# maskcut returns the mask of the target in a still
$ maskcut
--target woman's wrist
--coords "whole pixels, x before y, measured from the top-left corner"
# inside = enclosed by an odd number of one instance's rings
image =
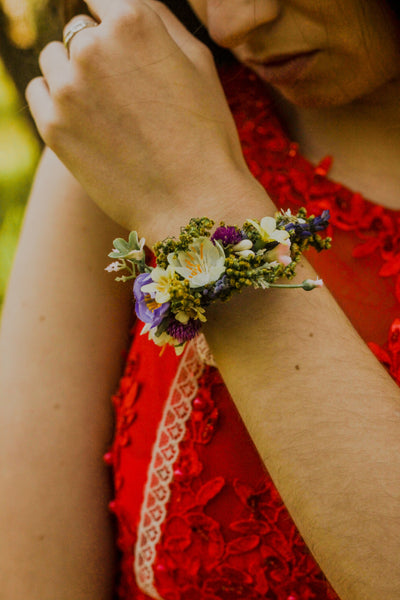
[[[320,217],[307,217],[305,209],[299,209],[298,214],[292,214],[290,210],[275,212],[274,217],[268,215],[259,220],[248,218],[236,225],[222,220],[218,224],[207,216],[191,218],[188,223],[181,226],[179,235],[166,237],[154,245],[155,265],[149,261],[144,248],[145,238],[140,239],[136,231],[131,232],[128,240],[118,238],[114,240],[114,248],[108,256],[114,260],[105,270],[119,273],[115,280],[124,282],[134,280],[135,309],[138,318],[145,324],[142,333],[148,333],[150,339],[159,346],[172,345],[178,354],[182,353],[187,342],[195,338],[206,321],[209,306],[215,302],[226,302],[239,292],[251,287],[266,290],[273,288],[302,288],[307,291],[322,286],[322,280],[308,278],[300,283],[282,283],[283,279],[292,280],[302,253],[311,246],[319,251],[330,246],[330,238],[323,238],[318,234],[328,226],[329,211],[324,211]]]
[[[205,215],[217,224],[222,221],[229,223],[242,223],[248,218],[260,219],[267,215],[273,216],[276,210],[275,206],[265,190],[251,174],[234,169],[224,169],[222,175],[213,176],[212,174],[199,183],[191,181],[184,187],[180,188],[175,195],[168,199],[169,207],[157,214],[149,210],[149,222],[142,225],[132,215],[131,230],[136,230],[145,237],[147,246],[152,247],[157,242],[167,237],[178,236],[182,227],[194,217],[200,217]]]

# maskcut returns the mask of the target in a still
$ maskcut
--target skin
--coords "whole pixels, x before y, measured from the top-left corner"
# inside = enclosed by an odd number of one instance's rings
[[[299,0],[280,2],[257,0],[253,2],[237,2],[234,10],[229,2],[218,0],[191,0],[192,7],[208,28],[213,39],[219,44],[230,49],[238,58],[262,77],[262,72],[252,61],[264,61],[272,56],[287,53],[318,51],[315,59],[306,72],[293,84],[276,85],[277,101],[292,138],[299,142],[302,153],[315,164],[328,153],[335,157],[331,176],[386,207],[400,208],[398,164],[400,157],[400,128],[395,126],[399,119],[398,103],[400,66],[399,35],[398,25],[382,2],[372,1],[366,2],[338,0],[325,0],[318,2]]]
[[[167,235],[165,215],[172,233],[178,232],[183,219],[188,221],[193,211],[193,192],[209,216],[219,218],[223,213],[234,218],[250,188],[255,210],[261,191],[245,165],[236,131],[209,51],[192,37],[164,6],[156,3],[142,3],[119,2],[100,27],[85,29],[71,44],[69,57],[63,45],[56,41],[45,48],[40,57],[40,65],[48,79],[35,79],[28,87],[27,96],[41,132],[88,192],[108,215],[123,226],[131,229],[140,223],[149,245]],[[159,143],[160,126],[174,140],[173,146]],[[198,144],[211,150],[198,159]],[[213,187],[204,181],[205,171],[212,178]],[[238,198],[232,208],[229,190]],[[223,205],[214,201],[223,195],[227,197]],[[141,173],[140,177],[132,179],[132,173]],[[147,211],[150,204],[155,211]],[[193,131],[193,138],[186,132]]]
[[[337,106],[361,98],[365,100],[389,81],[399,77],[399,64],[398,29],[394,20],[389,17],[384,4],[375,0],[369,2],[338,0],[325,0],[310,3],[303,0],[289,0],[285,2],[258,0],[236,2],[235,9],[225,0],[191,0],[190,4],[206,26],[216,43],[232,50],[239,60],[247,64],[254,60],[264,61],[275,55],[318,51],[315,60],[305,73],[294,83],[277,85],[278,91],[296,106]],[[254,70],[260,74],[256,66]]]
[[[113,418],[110,397],[115,390],[121,369],[121,353],[127,344],[130,305],[129,290],[115,285],[104,269],[106,256],[110,249],[110,239],[125,233],[101,212],[51,151],[46,150],[39,167],[26,215],[2,317],[0,342],[0,420],[2,427],[0,439],[0,528],[2,532],[0,580],[1,598],[7,600],[68,600],[110,600],[114,584],[114,531],[107,504],[111,497],[109,471],[102,459],[112,439]]]
[[[99,495],[92,492],[100,472],[95,460],[109,433],[109,414],[98,410],[117,378],[116,356],[126,329],[126,303],[101,282],[100,254],[117,227],[96,212],[77,183],[51,154],[43,161],[10,288],[2,333],[1,396],[9,399],[3,409],[7,430],[1,439],[0,456],[12,457],[4,464],[0,512],[7,517],[7,551],[0,556],[8,571],[5,600],[90,599],[111,598],[112,560],[107,562],[109,523],[105,513],[107,485]],[[400,595],[399,553],[400,391],[367,349],[325,288],[315,293],[296,295],[296,320],[288,329],[286,315],[293,313],[293,295],[277,291],[265,301],[265,293],[252,291],[210,311],[206,334],[229,389],[263,459],[309,547],[343,600],[392,600]],[[257,218],[274,212],[272,203],[247,170],[209,52],[190,35],[163,6],[149,0],[91,0],[87,4],[100,26],[82,31],[72,40],[69,57],[61,43],[51,43],[39,59],[44,77],[32,81],[26,93],[41,134],[99,206],[113,220],[125,227],[138,229],[150,244],[178,231],[194,212],[239,224],[250,215]],[[384,174],[394,184],[398,173],[390,157],[395,151],[395,136],[387,148],[380,130],[394,136],[396,127],[387,128],[387,112],[398,120],[396,74],[360,76],[356,87],[347,76],[328,88],[325,74],[343,75],[338,63],[361,65],[361,54],[342,32],[348,20],[353,32],[356,2],[319,1],[320,14],[301,1],[195,0],[194,5],[215,39],[238,54],[251,49],[262,54],[272,40],[293,39],[295,21],[312,48],[326,42],[327,10],[333,23],[329,39],[332,46],[320,60],[333,61],[329,70],[318,62],[310,85],[293,86],[291,94],[298,94],[295,107],[286,108],[289,122],[307,152],[316,152],[326,139],[344,153],[343,123],[354,122],[354,140],[374,114],[368,140],[379,145],[380,175],[370,190],[373,197]],[[50,411],[45,431],[36,434],[32,423],[43,422],[42,411],[59,390],[60,380],[66,413],[61,421]],[[43,363],[54,345],[64,348],[64,372],[47,363],[47,391],[43,401]],[[65,521],[71,524],[75,551],[67,570],[59,548],[65,534]],[[21,305],[27,274],[25,256],[37,269],[27,271],[42,292],[29,297],[28,307]],[[357,169],[349,170],[350,179],[367,175],[373,161],[364,142]],[[12,451],[18,438],[38,457],[31,469]],[[86,450],[88,398],[96,418],[92,453]],[[67,289],[52,285],[45,273],[59,271],[59,264],[65,265]],[[39,492],[46,488],[49,471],[61,473],[53,488],[58,491],[55,501]],[[59,309],[65,295],[80,294],[84,285],[85,293],[79,307]],[[31,326],[42,315],[52,315],[54,327],[39,331]],[[39,525],[51,534],[52,545],[43,547],[34,535]],[[105,344],[85,345],[101,322]],[[76,472],[84,473],[73,499],[62,492],[76,480]],[[49,447],[58,449],[51,464],[44,466],[40,458]],[[21,377],[21,355],[26,365],[36,356],[20,386],[11,385]],[[80,245],[76,245],[76,223],[88,226],[91,236],[79,234]],[[13,568],[28,555],[34,559],[22,573]],[[111,298],[115,322],[102,319]],[[304,261],[299,278],[314,277],[312,269]],[[389,35],[384,45],[386,59],[395,55]],[[12,544],[14,531],[26,532],[21,545]],[[323,374],[324,394],[309,373]],[[68,261],[60,244],[61,232],[68,241]],[[376,12],[369,14],[369,21],[381,31]],[[38,486],[33,489],[27,471],[36,475]],[[76,519],[78,505],[86,507],[87,514]],[[92,374],[87,383],[83,365],[87,363]],[[69,375],[77,369],[79,385]],[[79,442],[81,449],[71,454],[70,449]],[[101,578],[91,576],[102,565]],[[68,457],[66,472],[58,469]],[[288,97],[290,90],[277,90]],[[71,219],[71,197],[75,213]]]

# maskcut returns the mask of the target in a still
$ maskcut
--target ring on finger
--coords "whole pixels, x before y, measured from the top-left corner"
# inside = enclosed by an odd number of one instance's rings
[[[64,27],[63,36],[63,42],[65,47],[69,51],[70,46],[71,42],[75,35],[84,29],[91,27],[95,27],[99,24],[95,20],[90,17],[86,15],[80,15],[79,17],[75,17]]]

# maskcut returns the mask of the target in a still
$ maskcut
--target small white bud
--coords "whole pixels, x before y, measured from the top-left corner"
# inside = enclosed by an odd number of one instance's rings
[[[318,287],[322,287],[323,285],[323,280],[321,279],[311,280],[313,279],[308,279],[304,281],[303,280],[302,286],[304,290],[309,291],[310,291]]]
[[[244,239],[232,247],[233,251],[238,252],[246,250],[250,250],[252,248],[253,244],[250,239]]]
[[[256,254],[251,250],[243,250],[235,253],[237,254],[237,255],[244,258],[247,258],[251,256],[253,256]]]

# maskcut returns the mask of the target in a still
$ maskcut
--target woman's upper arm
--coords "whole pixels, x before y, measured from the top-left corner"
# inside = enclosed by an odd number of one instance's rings
[[[107,505],[109,494],[109,474],[102,461],[102,455],[112,438],[112,416],[110,396],[117,383],[121,368],[121,354],[127,344],[130,307],[129,291],[123,286],[118,286],[104,269],[113,237],[121,234],[121,230],[98,210],[75,180],[50,151],[45,151],[33,188],[4,307],[0,343],[0,421],[2,425],[0,440],[0,506],[2,541],[0,552],[1,569],[0,584],[4,600],[70,599],[95,600],[111,598],[113,579],[113,540]]]

